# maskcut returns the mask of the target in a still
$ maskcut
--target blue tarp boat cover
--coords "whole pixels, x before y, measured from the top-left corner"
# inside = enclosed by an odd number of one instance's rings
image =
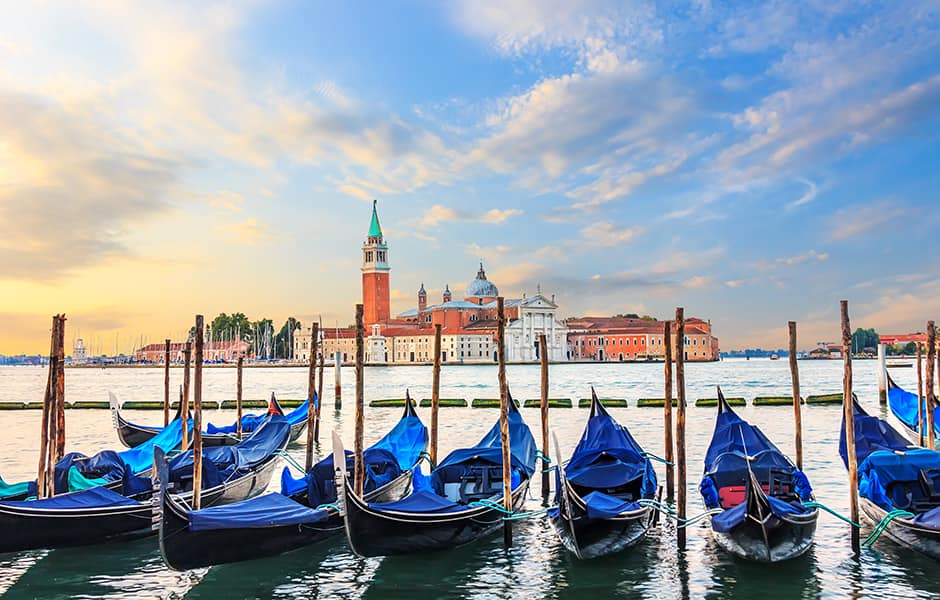
[[[535,470],[536,450],[536,443],[532,434],[515,405],[510,402],[508,425],[509,425],[511,465],[516,469],[525,473],[527,477],[531,477]],[[438,469],[445,467],[478,460],[484,460],[496,465],[502,465],[502,451],[499,422],[497,421],[488,433],[474,447],[454,450],[438,465]]]
[[[86,490],[58,495],[46,499],[10,502],[0,502],[0,505],[15,507],[43,509],[82,509],[118,506],[141,505],[141,503],[126,497],[105,487],[94,487]]]
[[[905,451],[875,451],[859,464],[858,470],[860,495],[870,500],[885,510],[901,509],[917,512],[909,503],[925,499],[924,491],[920,483],[922,475],[940,479],[940,452],[924,449],[910,449]]]
[[[134,474],[139,474],[152,468],[153,462],[153,447],[159,447],[165,452],[179,449],[182,443],[182,428],[180,419],[176,419],[166,426],[156,435],[149,440],[133,448],[119,452],[120,457],[131,469]]]
[[[857,461],[859,465],[873,452],[882,450],[887,451],[904,451],[912,447],[911,443],[901,434],[895,430],[886,422],[880,418],[868,415],[857,403],[853,401],[855,446]],[[845,425],[843,417],[841,428],[839,446],[839,452],[845,466],[848,467],[846,450]]]
[[[98,453],[90,457],[78,452],[69,453],[57,462],[54,468],[54,494],[63,494],[71,491],[69,485],[69,473],[73,467],[87,479],[102,479],[108,481],[120,481],[129,476],[133,476],[128,467],[121,458],[118,452],[107,450]]]
[[[7,483],[0,477],[0,499],[24,495],[28,497],[36,495],[37,486],[35,481],[22,482],[11,484]]]
[[[414,467],[427,447],[428,437],[427,429],[412,410],[408,410],[391,431],[364,451],[363,459],[366,467],[366,476],[363,491],[369,492],[396,478],[402,473]],[[304,477],[295,480],[286,468],[282,474],[281,485],[282,494],[292,496],[307,488],[309,505],[315,506],[335,502],[336,498],[334,475],[333,455],[329,454],[315,465]],[[354,467],[353,451],[345,450],[347,472],[351,472]]]
[[[902,389],[889,378],[887,394],[889,407],[893,414],[905,425],[913,431],[918,431],[918,395]],[[934,408],[934,429],[940,437],[940,406]],[[925,401],[922,407],[922,422],[926,424],[927,410]]]
[[[641,478],[640,497],[651,498],[656,494],[657,482],[654,468],[642,449],[626,428],[622,426],[606,412],[601,404],[595,400],[591,415],[583,432],[581,438],[564,470],[565,476],[571,483],[580,487],[607,490],[622,486]]]
[[[252,433],[272,413],[266,412],[261,414],[248,414],[242,416],[242,429],[243,433]],[[302,404],[283,417],[293,426],[303,421],[307,418],[307,411],[308,401],[305,400]],[[212,434],[235,434],[237,431],[237,423],[221,426],[216,426],[211,423],[207,424],[206,432]]]
[[[925,528],[936,530],[940,531],[940,506],[929,511],[917,515],[914,520],[915,524]]]
[[[430,490],[422,490],[414,492],[401,500],[383,503],[369,503],[370,507],[377,510],[417,513],[451,513],[472,509],[468,506],[452,502]]]
[[[608,519],[616,517],[622,513],[635,511],[642,508],[638,502],[634,501],[627,501],[617,497],[609,495],[599,491],[592,491],[583,498],[586,506],[588,519]]]
[[[234,446],[207,447],[203,449],[203,484],[209,487],[213,487],[230,478],[253,468],[284,446],[289,438],[290,426],[284,417],[272,414],[267,421],[249,436]],[[189,450],[171,460],[169,464],[169,481],[177,481],[185,477],[191,477],[193,469],[193,452]]]
[[[194,531],[243,528],[255,528],[318,523],[327,520],[329,513],[324,509],[313,509],[298,503],[278,493],[270,493],[233,504],[212,507],[189,513],[189,528]]]
[[[763,433],[759,428],[744,421],[725,403],[719,389],[720,407],[711,441],[706,453],[704,476],[699,488],[707,508],[720,507],[718,488],[736,485],[745,485],[749,480],[748,472],[753,471],[761,481],[767,482],[762,476],[771,470],[777,473],[787,473],[793,477],[794,490],[803,502],[811,499],[812,489],[807,478]],[[733,515],[722,518],[733,521]],[[712,517],[713,524],[717,517]]]

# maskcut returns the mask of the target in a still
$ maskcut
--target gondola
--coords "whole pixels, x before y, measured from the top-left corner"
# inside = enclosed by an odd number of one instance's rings
[[[152,509],[150,501],[152,490],[149,477],[128,477],[134,480],[131,484],[138,492],[127,497],[103,485],[39,500],[0,502],[0,552],[10,552],[32,549],[85,545],[120,539],[130,539],[151,534]],[[257,495],[265,489],[277,464],[278,454],[285,449],[289,441],[289,425],[283,417],[273,416],[250,436],[237,445],[204,449],[202,503],[207,506],[230,503]],[[170,477],[184,497],[192,496],[193,451],[187,451],[174,458],[169,465]],[[156,445],[154,452],[163,452]]]
[[[119,439],[123,445],[130,448],[140,445],[161,431],[162,427],[135,424],[126,420],[121,414],[119,401],[113,394],[109,394],[110,406],[113,423]],[[253,414],[243,415],[242,420],[244,434],[250,433],[257,425],[261,423],[267,414],[283,414],[291,426],[291,441],[298,439],[306,429],[307,401],[302,404],[286,415],[273,395],[267,411],[260,415]],[[210,423],[203,435],[203,441],[204,447],[235,445],[240,441],[235,434],[236,430],[235,424],[224,426],[215,426]],[[175,418],[179,418],[183,406],[179,404]]]
[[[890,519],[883,533],[899,544],[940,560],[940,452],[915,446],[882,419],[868,415],[853,398],[855,449],[858,466],[858,489],[861,511],[874,523],[880,523],[891,511],[907,511]],[[845,428],[843,421],[839,450],[844,463],[847,467]]]
[[[711,525],[717,544],[733,555],[748,560],[763,562],[779,562],[801,556],[812,546],[819,510],[803,505],[813,500],[812,489],[806,476],[756,427],[745,422],[729,407],[719,387],[718,392],[718,414],[712,438],[706,454],[704,476],[699,488],[706,506],[712,512]]]
[[[182,430],[180,419],[175,419],[157,435],[136,447],[120,451],[105,450],[91,456],[76,452],[66,454],[54,465],[53,478],[53,493],[57,495],[87,489],[92,487],[103,486],[125,495],[132,495],[140,491],[134,487],[150,488],[146,478],[150,476],[153,463],[152,459],[154,447],[159,447],[167,452],[181,450]],[[38,484],[34,481],[0,485],[0,501],[10,501],[25,500],[36,496]]]
[[[165,470],[161,473],[161,460],[157,461],[162,520],[160,527],[160,549],[165,565],[179,571],[277,555],[324,540],[342,532],[344,525],[337,506],[333,454],[316,464],[304,477],[295,480],[287,467],[283,473],[280,493],[271,493],[238,503],[192,511],[184,499],[167,491]],[[424,455],[428,440],[427,429],[417,416],[411,403],[406,403],[403,415],[395,427],[380,440],[364,452],[366,501],[386,502],[400,499],[410,491],[413,472]],[[352,469],[353,455],[346,452],[347,469]]]
[[[913,444],[919,444],[921,434],[919,428],[923,422],[924,437],[926,441],[926,418],[927,414],[926,401],[921,406],[921,419],[918,419],[918,408],[919,400],[917,394],[903,390],[886,372],[887,384],[887,400],[889,408],[893,416],[902,426],[902,430]],[[936,439],[940,439],[940,406],[934,405],[934,427]],[[933,403],[937,403],[934,398]]]
[[[559,467],[556,471],[556,487],[555,504],[548,512],[549,520],[564,546],[579,558],[588,559],[608,555],[633,546],[645,536],[653,515],[651,508],[640,504],[641,499],[654,500],[657,489],[657,479],[650,460],[626,428],[609,415],[592,388],[591,412],[579,442],[567,463],[562,464],[559,456]]]
[[[453,548],[473,542],[497,530],[503,524],[502,451],[498,421],[476,446],[453,451],[425,478],[415,477],[412,493],[400,500],[391,502],[370,502],[356,494],[343,468],[338,476],[339,504],[344,514],[347,538],[353,551],[360,556],[385,556]],[[521,508],[525,501],[530,479],[535,469],[536,446],[533,436],[510,398],[509,421],[511,464],[511,500],[514,511]],[[334,444],[341,443],[334,437]]]

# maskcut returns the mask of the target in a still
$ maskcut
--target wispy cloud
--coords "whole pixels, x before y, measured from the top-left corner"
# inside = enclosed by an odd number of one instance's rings
[[[442,223],[459,221],[470,222],[476,222],[488,224],[501,224],[512,217],[521,215],[523,211],[515,208],[503,209],[494,208],[482,213],[473,212],[435,204],[426,210],[420,221],[420,225],[427,227],[434,227]]]
[[[870,204],[837,211],[831,218],[833,237],[839,240],[846,240],[859,237],[876,229],[883,228],[896,219],[906,214],[907,210],[902,206],[891,200],[884,200]]]

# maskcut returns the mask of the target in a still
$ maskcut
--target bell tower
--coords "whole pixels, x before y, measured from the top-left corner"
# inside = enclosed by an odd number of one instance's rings
[[[377,201],[374,200],[371,221],[366,241],[363,245],[362,280],[362,291],[364,310],[364,323],[367,328],[374,324],[387,322],[390,318],[390,307],[389,268],[387,256],[387,245],[384,240],[377,213]]]

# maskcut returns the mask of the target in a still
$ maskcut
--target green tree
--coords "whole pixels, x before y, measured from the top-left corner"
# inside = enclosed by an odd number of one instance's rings
[[[301,323],[293,317],[289,317],[282,326],[280,330],[275,337],[274,342],[274,358],[290,358],[293,354],[293,344],[296,331],[301,328]]]
[[[852,352],[861,352],[867,348],[876,348],[879,343],[879,337],[877,333],[874,329],[865,329],[859,328],[852,334]]]

